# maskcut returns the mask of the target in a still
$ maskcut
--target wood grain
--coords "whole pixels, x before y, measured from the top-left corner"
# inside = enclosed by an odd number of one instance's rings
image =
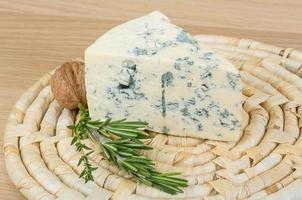
[[[208,34],[219,34],[259,40],[277,45],[302,49],[302,0],[294,0],[281,1],[273,0],[203,0],[195,1],[167,0],[163,1],[157,0],[120,0],[116,1],[100,0],[11,0],[0,0],[0,120],[0,129],[2,133],[8,115],[12,106],[19,96],[42,75],[61,63],[83,55],[84,49],[105,31],[116,25],[128,20],[145,14],[154,10],[160,10],[169,16],[173,22],[182,27],[193,34],[201,33]],[[9,179],[5,171],[2,148],[1,147],[0,166],[0,198],[9,200],[24,199]],[[2,134],[0,138],[0,145],[4,144]]]

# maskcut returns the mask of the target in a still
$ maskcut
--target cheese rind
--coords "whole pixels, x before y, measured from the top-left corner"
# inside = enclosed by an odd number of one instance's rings
[[[189,34],[180,28],[170,23],[169,18],[158,12],[154,12],[146,16],[132,20],[116,27],[104,34],[91,45],[85,52],[85,81],[89,111],[92,118],[97,119],[112,118],[116,119],[125,118],[129,120],[139,120],[148,122],[151,130],[162,133],[174,135],[185,136],[227,141],[238,140],[240,136],[241,104],[241,83],[239,73],[235,67],[202,44],[198,44]]]

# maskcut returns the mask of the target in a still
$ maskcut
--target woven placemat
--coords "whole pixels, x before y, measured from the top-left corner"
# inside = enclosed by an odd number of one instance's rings
[[[47,74],[24,93],[22,97],[18,100],[9,116],[5,132],[4,145],[5,160],[7,171],[12,181],[18,189],[27,199],[34,200],[70,199],[74,200],[81,199],[125,199],[129,200],[140,199],[205,199],[209,200],[232,199],[302,199],[301,189],[302,165],[302,136],[300,136],[302,124],[302,78],[302,52],[289,48],[281,48],[251,40],[207,35],[197,35],[196,39],[206,44],[232,62],[240,71],[243,83],[244,107],[243,135],[239,142],[223,142],[171,136],[159,134],[151,140],[145,141],[155,149],[143,153],[150,158],[156,161],[156,168],[162,171],[179,171],[189,182],[190,186],[184,189],[184,193],[173,196],[168,194],[135,182],[126,174],[108,163],[101,152],[97,151],[89,156],[95,166],[99,167],[94,173],[95,181],[86,184],[79,177],[82,167],[76,166],[80,156],[70,144],[72,133],[66,127],[74,122],[77,113],[66,109],[62,109],[54,99],[48,84],[52,73]],[[90,141],[86,140],[87,145],[93,146]]]

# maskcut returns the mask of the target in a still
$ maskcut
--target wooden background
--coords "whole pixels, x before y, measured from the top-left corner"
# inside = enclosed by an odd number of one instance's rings
[[[0,0],[0,147],[3,143],[3,131],[6,119],[13,104],[24,91],[44,74],[63,62],[83,55],[84,49],[96,39],[100,34],[114,26],[128,20],[148,13],[154,10],[160,10],[171,18],[173,22],[194,34],[202,33],[207,34],[220,34],[255,39],[277,45],[302,49],[302,0],[201,0],[197,1],[189,0],[113,0]],[[1,147],[0,162],[0,199],[11,200],[24,199],[11,182],[6,174],[3,157],[3,152]]]

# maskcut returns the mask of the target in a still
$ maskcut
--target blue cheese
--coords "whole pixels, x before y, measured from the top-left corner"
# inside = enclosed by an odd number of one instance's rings
[[[88,104],[90,114],[93,119],[100,119],[111,118],[115,119],[126,118],[130,120],[139,120],[149,122],[149,129],[157,132],[171,135],[186,136],[227,141],[235,141],[240,137],[241,103],[241,85],[239,73],[235,67],[202,44],[198,44],[193,37],[182,29],[172,24],[166,16],[157,11],[143,17],[132,20],[116,27],[104,34],[93,43],[85,52],[85,80]]]

